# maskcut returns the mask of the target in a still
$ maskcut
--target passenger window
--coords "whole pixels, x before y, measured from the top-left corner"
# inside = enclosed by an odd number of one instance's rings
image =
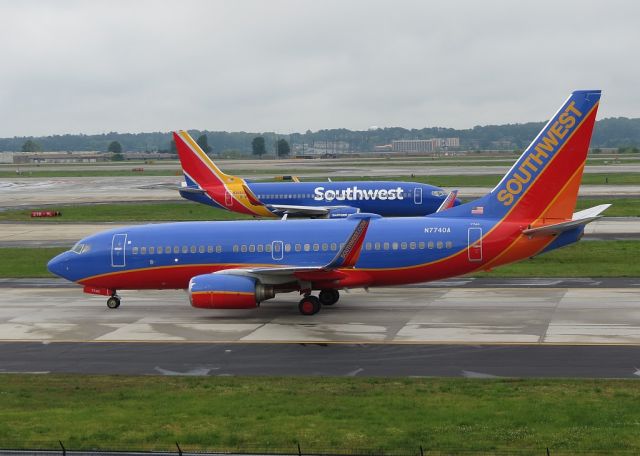
[[[217,245],[216,248],[216,253],[221,253],[222,251],[222,247],[221,245]]]
[[[190,248],[190,253],[196,253],[197,249],[196,250],[196,246],[192,245]]]
[[[272,248],[271,250],[271,244],[266,244],[265,247],[265,252],[271,252]]]
[[[237,245],[233,245],[233,249],[232,247],[233,253],[238,253],[239,251],[239,246]]]
[[[331,250],[333,251],[337,251],[337,244],[335,243],[331,243]]]
[[[146,247],[141,247],[140,249],[140,253],[143,255],[146,254]]]
[[[281,250],[281,244],[278,242],[273,245],[273,248],[274,252],[280,252]]]
[[[434,244],[433,241],[429,241],[428,244],[428,249],[432,249],[434,248]]]
[[[208,245],[207,248],[207,253],[213,253],[214,251],[213,247],[212,245]]]
[[[328,245],[327,243],[323,243],[322,245],[322,249],[323,251],[327,251],[328,249]]]
[[[149,254],[154,254],[155,252],[155,247],[151,246],[149,248]]]
[[[295,250],[296,252],[300,252],[302,248],[301,244],[297,243],[296,245],[295,243]]]
[[[257,247],[257,252],[259,252],[259,253],[263,252],[263,246],[262,244],[258,244]]]
[[[310,251],[311,247],[310,244],[306,243],[308,244],[304,244],[304,251],[306,252]]]
[[[250,246],[249,244],[249,252],[251,253],[255,252],[255,245],[251,244]]]
[[[315,243],[313,245],[313,250],[315,251],[319,251],[320,249],[320,248],[319,244]]]
[[[291,250],[291,245],[292,244],[289,243],[285,244],[284,248],[285,252],[290,252]]]
[[[181,252],[184,254],[188,253],[188,247],[186,246],[182,246]]]
[[[398,242],[393,242],[392,245],[392,249],[394,250],[398,250]]]
[[[447,241],[446,244],[446,248],[450,249],[451,247],[452,249],[452,241]]]
[[[424,249],[425,247],[425,242],[419,242],[418,246],[420,250],[421,249]]]
[[[407,244],[406,242],[402,242],[401,244],[401,248],[402,250],[406,250],[407,248]]]
[[[246,253],[247,251],[247,246],[243,244],[244,245],[241,245],[240,249],[242,253]]]
[[[410,242],[409,246],[411,250],[415,250],[416,248],[416,242]]]
[[[442,249],[443,245],[443,242],[441,241],[437,241],[437,249]]]
[[[158,246],[157,248],[157,252],[158,254],[162,254],[163,252],[163,248],[162,246]]]
[[[137,253],[138,255],[138,247],[133,247],[132,250],[132,254],[136,255]]]
[[[384,242],[383,247],[384,250],[389,250],[390,247],[389,242]]]
[[[371,242],[367,242],[365,246],[366,251],[367,250],[371,250],[372,248],[372,244]]]
[[[379,242],[375,242],[374,247],[375,250],[380,250],[381,248],[381,243]]]
[[[173,248],[173,252],[174,254],[178,254],[180,251],[179,247],[178,246],[174,246]]]
[[[198,252],[202,254],[203,253],[205,253],[205,247],[201,245],[201,246],[198,247]]]

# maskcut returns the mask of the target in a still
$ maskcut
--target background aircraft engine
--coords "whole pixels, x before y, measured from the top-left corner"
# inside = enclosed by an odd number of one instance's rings
[[[193,277],[189,284],[189,293],[191,305],[198,308],[219,309],[245,309],[257,307],[260,302],[275,297],[273,287],[264,285],[252,277],[240,276],[225,274],[206,274]]]
[[[353,207],[341,207],[337,208],[334,208],[329,210],[328,214],[328,218],[345,218],[352,214],[358,213],[360,209]]]

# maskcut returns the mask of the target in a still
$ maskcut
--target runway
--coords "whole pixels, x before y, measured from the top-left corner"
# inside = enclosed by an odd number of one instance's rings
[[[183,291],[122,292],[123,304],[118,310],[107,310],[103,297],[84,295],[78,287],[63,286],[55,279],[6,279],[0,283],[0,372],[189,375],[309,375],[369,376],[564,377],[600,377],[637,378],[640,374],[640,279],[460,279],[416,286],[343,292],[339,303],[310,318],[298,315],[296,294],[282,295],[257,309],[205,311],[191,308]]]
[[[344,293],[336,306],[324,308],[314,317],[304,317],[297,312],[297,294],[283,294],[253,310],[202,310],[191,308],[185,291],[125,291],[121,293],[124,304],[117,310],[107,310],[104,297],[83,294],[80,288],[2,287],[2,305],[0,309],[0,341],[102,341],[163,342],[306,343],[338,342],[343,343],[477,344],[490,343],[562,344],[640,344],[640,281],[632,279],[622,288],[564,288],[553,282],[538,288],[530,279],[520,288],[460,287],[453,281],[420,287],[376,288],[369,291],[359,290]]]

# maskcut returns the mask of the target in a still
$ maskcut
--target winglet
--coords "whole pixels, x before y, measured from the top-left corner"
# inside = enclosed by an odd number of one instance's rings
[[[378,218],[377,214],[353,214],[360,216],[358,217],[351,216],[348,218],[356,218],[360,219],[354,230],[344,245],[330,263],[325,266],[325,269],[346,268],[350,268],[354,267],[360,255],[366,234],[371,218]]]
[[[440,206],[436,211],[436,213],[441,212],[454,206],[457,197],[458,191],[459,190],[452,190],[448,195],[443,201]]]

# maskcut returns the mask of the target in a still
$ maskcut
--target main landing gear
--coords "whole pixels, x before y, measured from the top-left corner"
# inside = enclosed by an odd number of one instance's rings
[[[107,301],[107,307],[110,309],[115,309],[119,307],[121,302],[120,297],[116,294],[114,293]]]
[[[324,289],[319,292],[319,297],[308,295],[301,299],[298,306],[301,314],[308,316],[313,315],[319,312],[322,305],[334,305],[339,299],[339,294],[338,290],[332,289]]]

